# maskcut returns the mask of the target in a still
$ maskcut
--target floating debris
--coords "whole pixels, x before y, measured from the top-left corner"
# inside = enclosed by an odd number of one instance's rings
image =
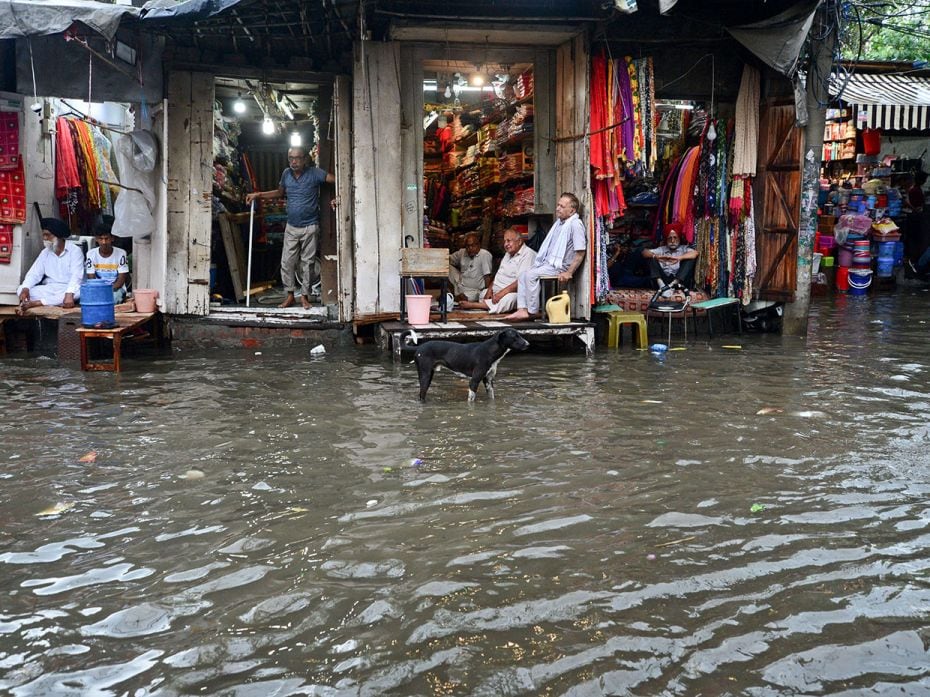
[[[59,502],[35,514],[36,516],[41,517],[54,516],[66,512],[74,507],[74,502]]]
[[[203,479],[205,477],[205,473],[198,469],[190,469],[180,476],[180,479],[191,480]]]
[[[90,451],[78,459],[80,463],[92,463],[96,461],[97,457],[97,453],[94,451]]]
[[[778,414],[783,413],[783,409],[774,407],[764,407],[755,413],[757,415],[761,415]]]

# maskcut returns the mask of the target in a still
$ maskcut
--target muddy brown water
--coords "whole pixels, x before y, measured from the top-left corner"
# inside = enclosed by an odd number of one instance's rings
[[[649,695],[929,695],[930,459],[928,453],[930,292],[904,288],[891,295],[818,301],[807,341],[771,335],[702,339],[662,358],[630,350],[508,356],[500,366],[497,399],[466,405],[467,384],[447,373],[436,378],[425,406],[416,402],[416,372],[368,349],[332,350],[318,360],[305,351],[237,351],[128,361],[124,374],[82,374],[41,358],[6,357],[0,364],[3,400],[0,504],[0,693],[15,695]]]

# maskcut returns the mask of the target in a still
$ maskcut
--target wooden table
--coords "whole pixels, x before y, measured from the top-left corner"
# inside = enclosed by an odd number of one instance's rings
[[[161,334],[161,321],[159,312],[143,313],[133,312],[131,313],[122,313],[115,315],[116,327],[110,328],[98,328],[80,327],[76,330],[80,340],[80,351],[81,369],[85,371],[107,371],[120,372],[120,365],[122,342],[124,337],[133,338],[134,332],[148,323],[152,323],[155,337],[160,344]],[[112,341],[113,349],[113,357],[111,362],[91,362],[88,357],[88,343],[89,339],[108,339]]]

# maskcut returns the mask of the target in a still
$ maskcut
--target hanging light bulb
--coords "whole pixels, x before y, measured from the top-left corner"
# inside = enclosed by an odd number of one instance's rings
[[[295,131],[290,135],[290,147],[302,147],[302,138],[299,132]]]
[[[267,135],[271,135],[275,132],[274,124],[272,120],[269,116],[265,116],[262,125],[262,132]]]
[[[239,92],[236,100],[233,105],[233,111],[237,114],[241,114],[245,112],[246,108],[245,104],[242,99],[241,92]]]
[[[481,87],[485,84],[485,79],[484,75],[480,73],[474,73],[470,78],[470,85],[477,87]]]

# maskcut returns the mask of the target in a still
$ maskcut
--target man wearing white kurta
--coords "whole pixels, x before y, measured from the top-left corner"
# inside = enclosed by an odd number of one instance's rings
[[[42,218],[41,223],[44,248],[26,274],[22,283],[17,289],[20,305],[18,312],[22,313],[31,308],[43,305],[73,308],[80,294],[80,286],[84,272],[84,255],[79,247],[66,239],[72,234],[67,225],[60,220],[49,218]]]
[[[576,195],[566,192],[561,194],[556,207],[556,222],[550,230],[538,252],[532,267],[520,275],[518,282],[517,311],[503,318],[510,321],[534,319],[540,316],[540,277],[557,276],[560,283],[567,283],[584,260],[586,252],[587,238],[585,228],[578,215],[579,203]]]
[[[536,252],[524,244],[522,236],[516,230],[509,229],[504,232],[503,243],[506,254],[502,259],[492,285],[486,292],[482,298],[476,302],[463,301],[459,305],[464,309],[477,309],[486,310],[494,315],[511,312],[517,307],[517,297],[518,279],[520,275],[531,267],[536,257]]]

